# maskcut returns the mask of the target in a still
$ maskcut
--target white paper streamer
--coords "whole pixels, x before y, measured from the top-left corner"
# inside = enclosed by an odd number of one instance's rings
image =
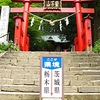
[[[42,21],[41,19],[40,24],[42,24],[43,20]]]
[[[31,25],[29,26],[33,26],[34,20],[34,16],[31,21]]]
[[[69,23],[68,17],[67,16],[65,19],[66,23],[66,27]]]
[[[60,24],[60,31],[62,31],[62,25],[61,20],[59,26]]]
[[[41,26],[43,21],[42,19],[40,22],[39,28],[37,29],[41,30]]]

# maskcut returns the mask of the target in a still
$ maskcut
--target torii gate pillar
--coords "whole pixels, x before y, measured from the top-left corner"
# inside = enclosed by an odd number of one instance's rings
[[[85,50],[88,51],[92,51],[92,36],[91,32],[92,34],[91,29],[92,31],[91,25],[91,21],[93,18],[88,14],[84,19],[84,27],[85,33],[84,31],[85,37]]]
[[[22,34],[21,37],[22,35],[21,40],[22,38],[21,43],[21,47],[22,51],[29,51],[29,47],[27,41],[28,43],[27,39],[28,25],[29,15],[28,11],[29,13],[30,3],[31,5],[31,0],[23,0],[24,4],[23,15],[22,30]]]
[[[77,32],[78,38],[77,36],[78,40],[78,47],[77,51],[82,51],[83,49],[83,44],[82,35],[83,27],[82,18],[81,5],[81,0],[74,0],[75,3],[76,13],[77,11],[76,16],[76,22],[77,28]]]
[[[21,38],[22,28],[22,24],[23,18],[17,14],[18,15],[14,17],[15,21],[15,29],[14,38],[14,42],[19,48],[21,51]]]

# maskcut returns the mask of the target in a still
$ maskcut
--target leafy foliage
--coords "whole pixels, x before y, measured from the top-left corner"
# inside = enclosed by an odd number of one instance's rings
[[[1,43],[0,46],[0,52],[7,51],[10,46],[10,44],[7,45],[3,43]]]
[[[4,6],[8,5],[11,1],[12,0],[0,0],[0,7],[3,5]]]
[[[98,40],[94,43],[93,51],[96,53],[100,53],[100,39]]]
[[[5,52],[3,51],[11,50],[18,51],[19,49],[16,45],[11,42],[10,42],[7,44],[1,43],[0,46],[0,53]]]
[[[99,11],[100,9],[100,0],[96,0],[94,1],[95,11]]]
[[[42,34],[42,32],[36,28],[39,28],[37,27],[39,26],[35,27],[37,26],[35,25],[32,27],[29,26],[29,30],[30,42],[30,50],[33,51],[37,51],[38,50],[39,51],[44,49],[44,48],[49,46],[49,44],[45,41],[43,40],[41,36]]]

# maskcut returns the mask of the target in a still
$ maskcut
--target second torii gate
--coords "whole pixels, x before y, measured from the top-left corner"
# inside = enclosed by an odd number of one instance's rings
[[[92,45],[92,44],[91,40],[92,42],[91,29],[91,19],[89,15],[86,18],[85,17],[83,22],[82,13],[86,13],[89,14],[94,13],[94,9],[92,8],[84,8],[82,7],[82,3],[94,2],[93,1],[95,0],[62,0],[62,3],[73,3],[74,5],[74,7],[72,8],[62,8],[58,10],[49,9],[39,8],[34,8],[30,7],[31,3],[43,3],[43,0],[12,0],[12,2],[22,2],[24,3],[24,7],[20,8],[11,8],[11,13],[23,13],[23,17],[16,16],[15,18],[16,22],[15,27],[15,35],[14,42],[19,46],[22,51],[28,51],[29,49],[29,38],[27,33],[28,31],[28,26],[29,14],[30,12],[35,13],[39,13],[37,12],[44,13],[76,13],[76,19],[77,31],[77,35],[74,40],[75,40],[74,45],[75,43],[75,51],[83,51],[87,49],[85,48],[87,48]]]

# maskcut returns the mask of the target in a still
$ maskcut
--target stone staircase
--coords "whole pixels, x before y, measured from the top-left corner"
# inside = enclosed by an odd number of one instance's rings
[[[62,56],[64,61],[64,100],[100,100],[100,54],[96,54],[92,52],[20,52],[22,51],[16,52],[13,51],[9,52],[9,51],[2,54],[1,53],[0,62],[0,100],[39,100],[40,88],[40,61],[42,56],[49,55],[54,55],[52,56],[58,55]]]

